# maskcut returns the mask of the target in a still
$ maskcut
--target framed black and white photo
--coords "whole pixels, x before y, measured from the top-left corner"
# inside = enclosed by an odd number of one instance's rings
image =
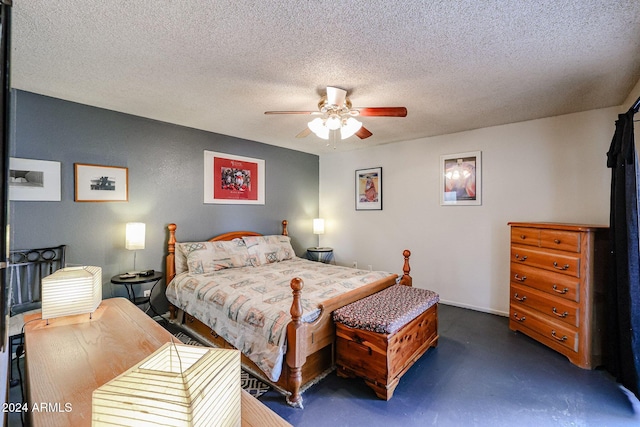
[[[14,201],[61,201],[61,167],[60,162],[18,158],[10,158],[9,175],[9,200]]]
[[[482,174],[481,151],[474,151],[440,156],[440,205],[482,205]]]
[[[376,168],[363,169],[355,171],[356,206],[356,210],[382,210],[382,167],[374,167]]]
[[[88,164],[83,164],[75,163],[75,202],[98,202],[121,201],[128,201],[128,168],[124,167],[105,166]]]

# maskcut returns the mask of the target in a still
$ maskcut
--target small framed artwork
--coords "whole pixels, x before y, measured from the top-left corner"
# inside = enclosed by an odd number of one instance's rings
[[[440,205],[482,205],[482,178],[481,151],[469,152],[440,156]]]
[[[9,200],[14,201],[61,201],[61,166],[60,162],[17,158],[10,158],[9,173]]]
[[[377,167],[375,168],[356,170],[355,175],[356,203],[356,210],[382,210],[382,167]]]
[[[204,150],[204,204],[246,204],[265,205],[265,160],[258,159],[209,151]]]
[[[97,202],[128,201],[128,168],[124,167],[105,166],[88,164],[83,164],[75,163],[75,202]]]

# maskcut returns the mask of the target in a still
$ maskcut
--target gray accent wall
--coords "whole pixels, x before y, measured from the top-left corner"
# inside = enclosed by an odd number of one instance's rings
[[[104,297],[125,296],[125,289],[108,281],[112,276],[133,269],[134,253],[125,249],[125,223],[130,222],[146,222],[146,248],[137,252],[136,269],[164,270],[169,223],[177,223],[177,237],[179,241],[200,241],[224,232],[242,229],[268,234],[281,234],[281,220],[287,219],[293,246],[299,256],[303,256],[307,247],[317,245],[317,237],[312,234],[312,219],[318,215],[319,185],[319,156],[161,122],[22,91],[13,91],[14,110],[11,157],[57,161],[61,163],[61,202],[10,201],[10,249],[35,248],[67,244],[67,265],[95,265],[103,268]],[[216,205],[203,203],[203,154],[205,150],[215,151],[265,160],[266,186],[264,205]],[[127,167],[129,175],[129,202],[74,202],[74,163]],[[159,307],[164,309],[164,302],[157,295],[163,295],[163,291],[153,290]]]

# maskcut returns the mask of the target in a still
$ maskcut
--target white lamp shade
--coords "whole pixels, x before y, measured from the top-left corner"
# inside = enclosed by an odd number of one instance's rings
[[[335,130],[339,129],[342,125],[342,123],[341,118],[337,115],[331,115],[326,119],[325,123],[325,126],[330,130]]]
[[[154,426],[241,426],[241,362],[239,350],[222,349],[167,343],[150,356],[127,371],[94,391],[92,397],[92,426],[129,426],[133,427]]]
[[[324,234],[325,232],[324,223],[324,219],[320,218],[317,218],[313,220],[313,233],[316,234]]]
[[[101,267],[89,266],[69,267],[60,269],[42,279],[42,318],[46,319],[94,312],[100,304],[102,299],[102,274]]]
[[[307,124],[311,131],[319,137],[326,140],[329,139],[330,130],[324,125],[324,121],[320,118],[316,118]]]
[[[352,136],[362,127],[362,123],[352,117],[350,117],[345,121],[344,125],[340,128],[341,134],[341,139],[345,139]]]
[[[137,250],[145,248],[145,223],[132,222],[126,224],[126,240],[125,245],[126,249],[131,250]]]

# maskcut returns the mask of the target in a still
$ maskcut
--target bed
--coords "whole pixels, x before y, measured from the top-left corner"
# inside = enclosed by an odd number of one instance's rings
[[[167,286],[166,294],[170,304],[171,317],[216,346],[226,348],[237,348],[242,351],[243,365],[255,375],[268,382],[286,395],[287,404],[302,408],[302,391],[316,382],[334,368],[335,327],[330,315],[336,309],[398,283],[411,286],[409,259],[410,251],[404,250],[403,276],[382,272],[374,272],[314,262],[296,257],[291,247],[286,220],[282,222],[282,235],[266,236],[250,231],[236,231],[222,234],[201,242],[177,242],[176,237],[176,224],[168,224],[169,235],[166,260]]]

